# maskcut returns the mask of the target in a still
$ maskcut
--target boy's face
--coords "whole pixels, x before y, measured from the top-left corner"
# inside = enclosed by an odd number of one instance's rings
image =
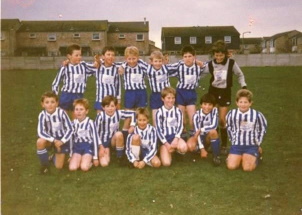
[[[75,118],[79,120],[79,121],[83,121],[86,117],[89,111],[89,110],[85,108],[82,104],[77,104],[74,108],[74,112]]]
[[[168,93],[163,99],[162,97],[162,100],[164,104],[165,108],[170,109],[174,106],[175,102],[175,97],[172,93]]]
[[[237,100],[239,101],[236,101],[236,103],[238,107],[241,112],[245,112],[248,111],[252,104],[253,103],[249,101],[248,98],[244,97],[242,97]]]
[[[109,105],[105,105],[103,108],[106,114],[110,116],[112,116],[115,112],[117,108],[114,102],[112,100]]]
[[[148,123],[148,119],[145,115],[141,114],[138,114],[137,119],[137,124],[139,128],[143,130],[144,129],[146,128]]]
[[[138,61],[138,56],[136,56],[131,54],[126,57],[126,61],[130,67],[135,67],[137,65]]]
[[[151,62],[151,65],[157,70],[161,69],[161,68],[163,64],[163,59],[154,58]]]
[[[193,64],[195,60],[195,56],[190,53],[184,53],[183,58],[183,60],[186,66],[191,67]]]
[[[213,110],[214,106],[212,103],[203,102],[201,105],[202,112],[205,114],[207,114],[211,112]]]
[[[43,102],[41,102],[42,107],[50,114],[54,113],[56,109],[58,106],[58,101],[56,101],[56,99],[52,97],[47,97],[45,98],[44,98]]]
[[[80,63],[82,58],[81,50],[74,50],[72,54],[70,54],[72,55],[68,54],[67,57],[69,60],[71,64],[75,65]]]
[[[163,64],[169,64],[170,60],[168,55],[165,55],[164,58]]]
[[[104,55],[102,57],[104,61],[104,65],[107,66],[105,67],[112,66],[113,62],[114,64],[115,58],[115,53],[112,51],[106,51]]]
[[[225,57],[226,57],[224,53],[220,52],[216,52],[215,54],[214,52],[214,59],[215,59],[217,63],[222,63],[224,61]]]

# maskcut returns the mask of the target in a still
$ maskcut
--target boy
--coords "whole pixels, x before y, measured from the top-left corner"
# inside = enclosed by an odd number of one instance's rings
[[[119,125],[120,120],[124,120],[127,118],[131,118],[131,126],[127,132],[132,133],[134,129],[135,123],[135,112],[130,110],[126,111],[127,110],[117,110],[117,99],[112,96],[105,96],[102,102],[103,107],[103,111],[98,114],[95,121],[97,132],[99,136],[100,140],[99,142],[100,146],[99,151],[99,156],[100,166],[104,167],[108,166],[110,162],[110,146],[114,147],[116,148],[118,163],[123,166],[124,163],[124,138],[122,132],[118,131]]]
[[[227,130],[225,126],[226,124],[226,115],[228,111],[228,108],[231,104],[231,98],[232,78],[233,74],[237,75],[239,84],[243,88],[247,88],[243,72],[241,70],[237,64],[233,59],[228,58],[229,54],[226,44],[220,40],[215,43],[212,48],[212,54],[214,59],[207,64],[206,64],[204,72],[205,74],[210,73],[211,75],[210,84],[208,92],[214,95],[218,106],[219,116],[219,122],[221,141],[221,153],[225,155],[227,154]]]
[[[92,75],[96,70],[97,63],[94,63],[94,65],[90,65],[84,62],[81,62],[82,57],[81,52],[81,46],[74,44],[67,47],[67,53],[68,63],[66,66],[62,66],[60,70],[54,80],[52,84],[52,89],[58,96],[59,92],[59,85],[61,81],[63,81],[63,85],[61,89],[61,94],[59,104],[60,107],[66,111],[72,111],[73,107],[73,101],[76,99],[82,98],[86,88],[87,77]]]
[[[69,171],[75,171],[80,168],[83,171],[88,171],[91,167],[92,159],[95,166],[98,166],[98,137],[94,123],[87,115],[89,111],[89,104],[88,100],[83,98],[84,99],[79,99],[75,100],[73,104],[74,108],[74,115],[76,119],[73,121],[74,129],[73,137],[71,140],[71,144],[72,154],[69,165]]]
[[[208,153],[207,150],[210,145],[212,149],[213,155],[213,164],[216,166],[220,165],[221,161],[219,156],[220,152],[220,141],[219,136],[216,129],[218,125],[218,111],[216,107],[215,97],[207,92],[201,97],[200,102],[200,109],[194,114],[193,119],[194,126],[195,130],[195,135],[189,139],[187,143],[188,147],[188,150],[192,152],[196,150],[200,150],[200,154],[201,158],[206,158]],[[198,147],[197,145],[198,142]]]
[[[162,90],[161,95],[164,105],[160,108],[158,110],[156,114],[156,124],[157,134],[159,139],[161,143],[160,150],[160,155],[161,161],[163,166],[170,166],[172,162],[172,154],[176,151],[183,156],[187,151],[187,145],[185,141],[180,137],[183,129],[183,115],[180,109],[174,106],[175,102],[175,98],[176,92],[174,88],[170,87],[167,87]]]
[[[190,131],[188,135],[193,136],[194,132],[193,127],[193,120],[192,122],[193,115],[196,111],[196,105],[197,95],[195,90],[199,84],[199,79],[200,81],[202,71],[203,71],[201,67],[202,63],[196,63],[195,51],[192,46],[184,46],[181,51],[182,56],[183,60],[169,66],[171,72],[171,76],[175,76],[179,79],[176,88],[176,100],[177,106],[182,112],[184,116],[184,125],[186,120],[186,116],[188,116],[189,126]],[[182,137],[186,138],[186,129],[185,127],[183,132]]]
[[[102,109],[102,101],[105,96],[110,95],[111,95],[117,98],[118,102],[118,109],[120,109],[121,95],[121,81],[120,76],[118,73],[118,69],[117,64],[114,63],[115,59],[115,50],[112,46],[107,46],[103,48],[102,53],[102,61],[103,59],[101,66],[97,69],[96,76],[96,99],[94,107],[98,114]]]
[[[159,159],[156,155],[157,151],[157,138],[156,129],[148,123],[149,119],[149,111],[145,108],[138,108],[136,111],[136,115],[137,125],[134,130],[133,134],[128,135],[126,147],[126,154],[132,166],[135,168],[141,169],[144,168],[146,164],[152,167],[156,168],[160,167],[161,163]]]
[[[229,111],[226,117],[228,135],[231,142],[232,143],[227,160],[227,168],[231,170],[237,169],[242,162],[242,167],[244,171],[252,171],[256,168],[258,159],[262,151],[260,146],[263,140],[264,134],[265,136],[267,126],[267,122],[265,118],[262,113],[251,108],[253,93],[246,89],[242,89],[237,92],[236,97],[236,103],[238,108]]]
[[[41,164],[40,173],[45,174],[49,173],[49,165],[48,149],[54,146],[55,154],[54,161],[56,169],[62,169],[64,164],[65,154],[68,154],[70,151],[68,140],[69,141],[72,135],[72,124],[67,114],[62,109],[58,108],[58,97],[55,93],[51,92],[45,92],[41,98],[41,106],[45,109],[39,114],[38,127],[38,138],[36,146],[37,146],[37,154]]]

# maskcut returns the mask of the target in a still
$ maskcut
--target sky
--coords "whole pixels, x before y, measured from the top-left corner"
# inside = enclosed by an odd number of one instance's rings
[[[302,0],[199,0],[1,0],[1,19],[11,19],[16,18],[22,21],[37,20],[107,20],[111,22],[136,21],[144,21],[144,17],[149,23],[149,39],[155,42],[157,47],[161,47],[161,31],[162,27],[179,27],[202,26],[234,26],[242,36],[244,32],[244,38],[253,37],[263,37],[272,36],[278,33],[294,30],[302,31]]]

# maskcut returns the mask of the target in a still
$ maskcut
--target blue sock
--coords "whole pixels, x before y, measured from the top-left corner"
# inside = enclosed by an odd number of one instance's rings
[[[40,161],[40,164],[43,166],[49,166],[48,153],[49,152],[45,149],[41,149],[43,150],[37,150],[37,154]]]
[[[120,158],[124,155],[124,147],[116,147],[116,149],[117,157]]]
[[[212,139],[211,141],[211,145],[213,156],[219,156],[220,154],[220,142],[219,138],[215,139]]]

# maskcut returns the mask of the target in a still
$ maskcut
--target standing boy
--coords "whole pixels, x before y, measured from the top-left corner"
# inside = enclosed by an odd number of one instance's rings
[[[211,146],[213,155],[213,163],[216,167],[221,163],[219,155],[220,155],[220,141],[218,133],[216,129],[218,125],[218,111],[215,105],[216,105],[215,98],[212,94],[206,93],[201,97],[200,102],[200,109],[194,114],[193,119],[194,126],[195,130],[195,135],[189,139],[187,143],[188,145],[188,150],[192,152],[195,151],[200,151],[201,158],[206,158],[208,153],[207,151],[210,145]]]
[[[56,169],[62,169],[64,164],[65,154],[69,154],[70,150],[69,141],[72,135],[72,124],[67,114],[62,109],[58,108],[58,97],[55,93],[51,92],[45,92],[41,98],[41,105],[44,110],[39,114],[38,127],[38,138],[36,146],[37,146],[37,154],[39,158],[41,166],[40,170],[41,174],[47,174],[49,171],[49,161],[48,152],[49,148],[54,147],[55,153],[54,161]]]
[[[242,167],[244,171],[252,171],[256,168],[258,159],[262,153],[262,149],[260,146],[263,140],[264,134],[265,136],[267,126],[267,122],[265,118],[262,113],[251,108],[253,95],[250,91],[245,89],[242,89],[237,92],[236,97],[236,103],[238,108],[229,111],[226,117],[228,135],[231,142],[232,143],[227,160],[227,168],[232,170],[238,168],[242,162]]]
[[[163,166],[170,166],[172,162],[172,154],[176,151],[183,156],[187,151],[187,145],[185,141],[181,138],[181,134],[183,129],[183,115],[180,109],[174,106],[176,93],[175,89],[171,87],[167,87],[161,91],[161,95],[164,105],[160,108],[158,110],[156,114],[156,127],[159,140],[161,144],[160,149],[160,155],[161,161]]]

